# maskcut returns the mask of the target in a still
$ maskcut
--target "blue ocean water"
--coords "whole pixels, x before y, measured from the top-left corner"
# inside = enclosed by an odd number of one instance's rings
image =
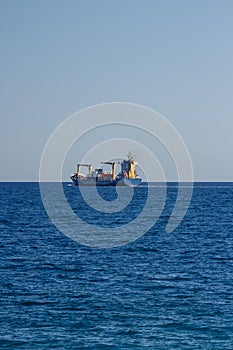
[[[165,228],[177,195],[177,186],[171,184],[168,188],[166,205],[157,223],[144,235],[136,241],[123,246],[109,249],[97,249],[81,245],[71,240],[58,231],[49,219],[43,207],[38,183],[0,183],[1,278],[0,339],[0,348],[5,349],[182,349],[233,349],[233,183],[196,183],[188,212],[183,220],[172,234],[165,233]],[[74,209],[79,205],[77,188],[64,185],[64,191]],[[147,188],[138,190],[140,195],[134,197],[130,209],[136,216],[138,208],[137,201],[143,204],[147,194]],[[102,195],[105,200],[111,200],[114,195],[113,189],[104,188]],[[100,218],[91,211],[91,218],[100,225]],[[83,218],[90,220],[86,212],[87,208],[83,206]],[[122,223],[126,220],[123,214]]]

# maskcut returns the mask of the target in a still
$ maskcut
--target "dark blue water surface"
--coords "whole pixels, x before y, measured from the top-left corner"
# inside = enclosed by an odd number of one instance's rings
[[[160,218],[151,230],[136,241],[121,247],[108,249],[97,249],[81,245],[71,240],[58,231],[50,221],[43,207],[38,183],[0,183],[1,277],[0,281],[1,287],[0,348],[5,349],[192,349],[233,349],[233,183],[195,183],[193,197],[187,214],[176,230],[170,234],[165,233],[165,228],[175,200],[177,189],[175,185],[168,187],[167,202]],[[140,188],[127,210],[132,212],[133,218],[138,215],[138,209],[145,201],[147,189]],[[67,197],[74,206],[74,197],[77,205],[79,196],[77,188],[65,185],[64,189]],[[83,219],[87,218],[94,223],[100,220],[93,211],[88,217],[85,204],[79,206],[83,210]],[[111,200],[114,193],[112,188],[105,188],[102,195],[105,200]],[[123,214],[122,223],[126,222]]]

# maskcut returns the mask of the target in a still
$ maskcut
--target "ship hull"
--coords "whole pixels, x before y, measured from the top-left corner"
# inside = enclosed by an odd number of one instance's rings
[[[141,178],[137,178],[131,179],[124,178],[120,180],[117,183],[117,185],[124,186],[135,187],[141,184],[142,181]]]
[[[119,186],[124,186],[135,187],[141,184],[141,180],[140,178],[130,179],[123,178],[123,179],[108,181],[99,181],[87,179],[72,180],[74,185],[77,186]]]
[[[98,181],[82,180],[73,180],[73,184],[76,186],[116,186],[116,183],[113,181]]]

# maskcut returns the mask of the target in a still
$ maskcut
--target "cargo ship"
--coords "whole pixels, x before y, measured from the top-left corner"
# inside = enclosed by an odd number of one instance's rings
[[[118,185],[134,187],[141,184],[142,180],[138,175],[135,169],[135,162],[130,152],[128,155],[128,159],[120,162],[119,163],[121,167],[121,171],[116,175],[116,162],[103,162],[100,164],[106,164],[111,165],[111,171],[104,171],[102,167],[94,170],[92,168],[92,164],[77,164],[77,172],[70,175],[71,180],[72,180],[74,185],[79,186],[114,186]],[[88,167],[88,174],[84,175],[80,173],[80,167]]]

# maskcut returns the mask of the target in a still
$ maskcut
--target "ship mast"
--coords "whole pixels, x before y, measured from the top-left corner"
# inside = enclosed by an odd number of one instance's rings
[[[127,155],[128,159],[129,160],[133,160],[133,157],[131,152],[129,151]]]

